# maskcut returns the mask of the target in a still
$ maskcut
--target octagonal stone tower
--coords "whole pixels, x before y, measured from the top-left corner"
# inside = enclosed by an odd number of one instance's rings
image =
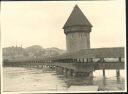
[[[66,36],[66,40],[67,52],[73,52],[78,51],[82,49],[89,49],[90,47],[90,34],[92,26],[91,24],[85,16],[77,5],[76,5],[73,10],[71,14],[68,19],[63,28],[64,30],[64,32]]]

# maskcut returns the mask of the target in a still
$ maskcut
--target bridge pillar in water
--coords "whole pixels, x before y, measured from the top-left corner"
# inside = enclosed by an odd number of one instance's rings
[[[55,70],[56,66],[55,67],[53,64],[52,69]]]
[[[63,68],[61,67],[56,67],[56,73],[62,75],[63,73]]]
[[[58,66],[56,66],[55,68],[57,75],[58,73]]]
[[[64,68],[62,67],[59,68],[59,69],[61,76],[63,73]]]
[[[69,69],[67,71],[67,77],[72,77],[73,75],[73,70]]]
[[[120,70],[116,70],[116,76],[119,77],[120,77]]]
[[[74,70],[72,73],[73,78],[76,77],[76,72]]]
[[[63,74],[66,78],[67,77],[67,73],[68,69],[64,68],[63,70]]]
[[[92,70],[89,74],[89,77],[93,77],[93,72]]]
[[[105,77],[105,69],[103,69],[103,77]]]
[[[117,70],[116,71],[117,83],[120,83],[120,70],[119,69]]]
[[[87,72],[79,72],[73,71],[72,73],[73,79],[75,77],[80,78],[93,77],[93,71]]]

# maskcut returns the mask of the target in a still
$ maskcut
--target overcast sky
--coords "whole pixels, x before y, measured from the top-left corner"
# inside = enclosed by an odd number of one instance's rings
[[[2,31],[2,46],[5,47],[9,46],[16,45],[20,46],[22,44],[23,47],[27,47],[33,45],[40,45],[44,48],[57,47],[62,49],[66,49],[66,38],[65,36],[62,28],[69,16],[71,12],[75,5],[76,4],[77,4],[93,26],[92,31],[90,35],[91,39],[91,47],[93,48],[108,47],[115,47],[124,46],[125,40],[125,7],[124,0],[115,0],[111,1],[83,1],[75,2],[77,1],[63,2],[48,2],[42,1],[44,2],[38,1],[39,2],[34,1],[30,1],[26,2],[27,1],[15,2],[2,2],[2,16],[1,14],[2,19],[2,23],[1,27]]]

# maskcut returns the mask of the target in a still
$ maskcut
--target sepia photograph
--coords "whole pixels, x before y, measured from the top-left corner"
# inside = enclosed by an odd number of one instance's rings
[[[1,46],[2,54],[1,61],[2,59],[1,70],[1,94],[32,94],[73,93],[77,93],[118,92],[126,92],[127,87],[126,54],[126,33],[125,0],[84,0],[80,1],[7,1],[1,1]]]

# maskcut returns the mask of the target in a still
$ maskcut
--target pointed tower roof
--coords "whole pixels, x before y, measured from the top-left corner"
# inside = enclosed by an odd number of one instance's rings
[[[78,6],[79,5],[75,5],[75,6],[72,12],[64,26],[63,29],[69,26],[78,25],[88,26],[92,27],[92,25],[91,24],[82,12]]]

